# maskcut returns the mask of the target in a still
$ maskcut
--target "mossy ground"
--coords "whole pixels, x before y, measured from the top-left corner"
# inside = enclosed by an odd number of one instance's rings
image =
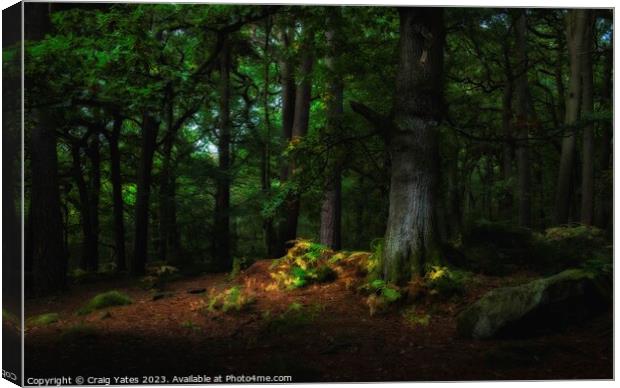
[[[133,303],[133,301],[130,297],[123,293],[115,290],[99,294],[94,297],[84,305],[84,306],[77,310],[77,315],[85,315],[89,314],[94,311],[110,307],[119,306],[129,305]]]

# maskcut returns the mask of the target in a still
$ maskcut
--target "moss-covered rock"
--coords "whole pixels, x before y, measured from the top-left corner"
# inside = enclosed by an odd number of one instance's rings
[[[85,305],[77,311],[77,315],[85,315],[97,310],[109,307],[115,306],[119,306],[128,305],[133,303],[132,299],[126,295],[118,291],[111,291],[99,294],[94,297]]]
[[[612,296],[610,284],[612,279],[608,274],[595,272],[584,269],[570,269],[550,277],[536,280],[519,286],[500,288],[490,292],[460,313],[457,319],[457,329],[461,336],[483,339],[497,337],[534,335],[539,332],[586,319],[610,306]]]
[[[35,316],[31,317],[26,320],[26,324],[29,326],[44,326],[49,325],[55,323],[59,321],[59,314],[55,313],[46,313]]]
[[[556,269],[582,265],[588,260],[611,261],[612,255],[612,245],[607,239],[604,231],[595,227],[580,225],[573,225],[550,228],[538,236],[540,243],[546,245],[546,252],[547,268]]]

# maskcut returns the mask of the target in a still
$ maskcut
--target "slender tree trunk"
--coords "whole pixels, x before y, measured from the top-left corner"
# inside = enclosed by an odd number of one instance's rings
[[[326,131],[328,135],[338,135],[341,129],[344,111],[343,106],[343,83],[337,68],[337,56],[340,51],[339,37],[336,29],[340,19],[340,8],[334,7],[328,21],[331,27],[326,33],[328,54],[326,58],[326,65],[330,73],[329,90],[328,98],[326,102],[327,108],[327,126]],[[320,243],[336,250],[341,249],[341,162],[337,149],[332,159],[328,161],[331,166],[321,209]]]
[[[595,225],[601,228],[606,229],[613,225],[613,211],[612,207],[613,201],[612,195],[613,191],[610,165],[614,165],[612,160],[613,152],[612,148],[613,130],[613,123],[605,123],[602,126],[597,163],[597,186],[601,188],[597,190],[596,203],[596,210]],[[601,90],[601,104],[603,109],[612,111],[613,59],[613,37],[609,49],[605,56],[603,75],[603,82]]]
[[[54,121],[51,114],[43,108],[31,109],[27,105],[27,117],[33,117],[35,122],[30,132],[31,162],[31,193],[30,216],[32,221],[30,227],[31,240],[27,243],[32,248],[33,271],[33,291],[38,295],[62,290],[66,287],[67,253],[64,248],[62,232],[62,217],[61,212],[57,154],[56,148],[57,140],[54,130]],[[50,5],[42,3],[29,3],[24,5],[25,9],[25,38],[31,41],[41,40],[51,29],[50,16]],[[26,91],[31,80],[26,79]]]
[[[311,77],[314,59],[312,51],[312,32],[306,27],[304,27],[304,35],[300,50],[300,67],[299,71],[300,81],[296,91],[294,117],[292,131],[292,141],[299,140],[305,136],[308,131],[312,84]],[[280,237],[283,245],[288,241],[296,239],[297,234],[297,230],[300,207],[300,193],[296,192],[290,194],[286,201],[285,208],[285,214],[286,218],[282,226]],[[294,175],[296,169],[294,160],[291,160],[289,166],[289,175]]]
[[[519,63],[516,80],[516,125],[518,129],[519,142],[517,144],[518,181],[519,215],[519,226],[530,227],[532,222],[531,217],[531,169],[529,145],[529,136],[530,118],[528,106],[528,79],[527,72],[529,68],[527,50],[527,24],[525,10],[520,8],[518,16],[515,22],[517,59]]]
[[[173,100],[175,99],[170,88],[169,92],[166,116],[167,133],[163,143],[162,155],[163,159],[160,175],[159,200],[159,257],[161,261],[178,260],[180,244],[178,238],[176,218],[176,204],[175,200],[176,192],[176,182],[172,159],[172,150],[177,138],[178,127],[174,123]],[[173,259],[169,258],[172,253]]]
[[[263,49],[264,57],[264,80],[265,84],[262,96],[266,134],[264,138],[261,159],[261,184],[263,193],[267,199],[271,192],[271,138],[272,128],[270,114],[269,94],[270,86],[270,68],[271,62],[269,54],[272,25],[272,20],[269,16],[265,22],[265,37]],[[277,238],[273,216],[267,216],[263,221],[263,236],[265,244],[267,256],[272,257],[277,254]]]
[[[399,62],[394,101],[394,128],[390,140],[391,166],[390,204],[383,256],[383,274],[386,281],[398,283],[406,282],[413,276],[424,274],[425,266],[439,260],[439,244],[436,228],[435,212],[438,180],[438,126],[442,113],[443,85],[443,51],[444,43],[443,12],[441,8],[411,8],[399,8],[400,20]]]
[[[593,123],[588,123],[583,129],[582,152],[582,159],[581,214],[581,223],[592,226],[594,219],[594,128]],[[582,115],[587,117],[592,114],[594,106],[593,99],[593,79],[592,56],[594,25],[594,14],[590,13],[588,21],[587,19],[584,35],[583,52],[581,57],[582,61],[582,100],[581,105]]]
[[[112,197],[115,247],[116,251],[116,271],[126,271],[125,228],[124,223],[124,216],[122,190],[121,165],[119,146],[119,141],[122,124],[122,119],[115,116],[112,131],[108,138],[110,153],[110,177],[112,188]]]
[[[510,61],[510,48],[506,40],[504,50],[505,83],[502,100],[502,126],[505,140],[503,145],[502,156],[502,171],[506,187],[500,202],[501,213],[504,219],[511,219],[513,214],[513,172],[514,144],[512,122],[513,113],[512,108],[514,78]]]
[[[159,123],[150,113],[144,113],[142,122],[141,151],[137,174],[137,189],[135,211],[135,230],[134,253],[133,260],[131,264],[131,273],[134,275],[141,275],[145,273],[145,267],[148,260],[148,245],[149,237],[148,233],[149,219],[150,195],[152,176],[152,168]]]
[[[571,180],[575,166],[575,154],[576,132],[573,126],[578,122],[580,111],[581,82],[582,70],[582,61],[580,56],[583,51],[583,38],[588,18],[589,11],[584,9],[569,10],[567,17],[567,43],[569,48],[570,68],[570,77],[566,108],[565,124],[567,127],[564,134],[561,153],[556,196],[555,220],[557,224],[564,224],[568,222],[570,203],[570,196]]]
[[[92,251],[91,255],[88,259],[89,263],[88,266],[90,271],[97,271],[99,266],[99,235],[100,231],[99,218],[99,210],[101,183],[101,165],[100,146],[99,133],[95,133],[88,149],[88,154],[91,163],[89,185],[90,192],[89,195],[89,210],[90,224],[92,228]]]
[[[230,149],[231,138],[230,117],[230,80],[229,78],[231,63],[229,42],[222,50],[220,61],[220,88],[219,125],[218,148],[219,168],[217,180],[216,197],[214,213],[214,230],[213,237],[214,257],[217,269],[223,271],[229,271],[232,267],[232,259],[230,249],[231,238],[230,233]]]
[[[294,74],[294,65],[289,56],[289,51],[293,43],[293,27],[283,29],[281,34],[284,50],[284,57],[280,62],[281,95],[282,107],[282,137],[286,145],[292,140],[292,133],[294,120],[296,88]],[[284,220],[278,225],[277,238],[278,241],[274,255],[277,257],[283,256],[286,252],[286,244],[287,240],[286,231],[286,215],[287,207],[285,203],[282,210]],[[287,160],[281,164],[280,179],[281,183],[285,183],[289,178],[290,172],[289,170],[290,166]]]

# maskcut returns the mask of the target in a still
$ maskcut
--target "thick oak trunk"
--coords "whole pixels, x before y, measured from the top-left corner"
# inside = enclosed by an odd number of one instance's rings
[[[426,265],[437,261],[439,244],[436,228],[435,212],[438,180],[438,126],[442,110],[442,89],[444,33],[442,8],[400,8],[400,24],[399,63],[394,101],[394,128],[391,135],[389,150],[391,157],[391,181],[389,199],[389,213],[383,255],[383,275],[386,281],[398,283],[406,282],[413,276],[423,274]]]

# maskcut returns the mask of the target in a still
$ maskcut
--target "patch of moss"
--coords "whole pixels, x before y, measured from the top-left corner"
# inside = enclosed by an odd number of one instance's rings
[[[99,294],[94,297],[84,306],[77,311],[77,315],[86,315],[96,310],[116,306],[120,306],[132,304],[133,300],[126,295],[118,291],[115,290]]]
[[[44,326],[49,325],[55,323],[59,321],[59,314],[55,313],[47,313],[28,318],[25,323],[30,326]]]

